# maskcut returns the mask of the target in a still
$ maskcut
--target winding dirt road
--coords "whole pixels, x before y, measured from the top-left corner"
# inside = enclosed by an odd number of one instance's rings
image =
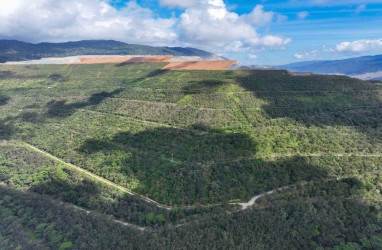
[[[130,195],[138,197],[147,202],[156,205],[157,207],[165,209],[170,210],[173,208],[159,203],[145,196],[136,193],[124,187],[114,183],[104,178],[92,173],[89,171],[77,166],[70,163],[68,163],[51,154],[36,147],[28,143],[24,142],[23,144],[28,148],[34,151],[44,155],[56,161],[61,163],[70,168],[78,171],[98,181],[118,189],[119,190]]]
[[[232,204],[236,204],[241,206],[242,207],[241,210],[245,210],[254,205],[257,200],[262,197],[266,195],[270,195],[274,193],[277,190],[271,190],[273,191],[269,191],[265,193],[258,195],[252,198],[252,199],[245,203],[230,203]]]
[[[178,208],[179,207],[173,206],[168,206],[160,203],[147,197],[134,192],[124,187],[110,181],[91,172],[87,170],[72,164],[64,161],[57,157],[26,142],[21,142],[24,146],[34,151],[44,155],[49,158],[61,163],[70,168],[80,172],[93,179],[100,182],[113,187],[123,192],[139,198],[162,209],[171,210]],[[193,206],[186,206],[182,209],[206,208],[227,205],[225,204],[233,205],[237,205],[241,206],[241,210],[245,210],[254,205],[257,200],[267,195],[272,195],[273,193],[287,189],[296,185],[290,185],[283,187],[279,188],[257,195],[252,198],[247,202],[243,203],[238,202],[224,203],[212,204]],[[124,222],[118,221],[119,224],[124,224]]]

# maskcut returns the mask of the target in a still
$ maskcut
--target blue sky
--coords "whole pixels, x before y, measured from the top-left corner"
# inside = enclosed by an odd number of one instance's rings
[[[257,59],[251,60],[246,53],[223,53],[228,56],[239,59],[248,64],[279,64],[304,60],[331,59],[347,58],[348,57],[382,53],[382,46],[374,50],[369,50],[358,52],[349,51],[343,52],[326,52],[325,48],[330,49],[343,42],[352,42],[360,40],[373,40],[382,39],[382,1],[295,1],[279,0],[259,1],[237,0],[224,0],[228,9],[239,14],[245,14],[251,12],[256,5],[263,5],[265,11],[271,11],[286,17],[286,20],[277,20],[265,27],[263,27],[257,29],[265,34],[268,33],[276,34],[291,38],[292,42],[285,48],[274,50],[259,50],[253,53]],[[149,0],[138,1],[141,5],[152,9],[161,16],[166,17],[173,15],[178,15],[182,13],[182,8],[167,7],[162,5],[157,1]],[[117,8],[124,6],[124,1],[113,2]],[[299,55],[304,55],[303,58],[297,58]]]
[[[49,41],[54,42],[88,39],[112,39],[126,42],[159,46],[185,46],[201,48],[240,61],[245,64],[274,65],[305,60],[336,59],[365,55],[382,54],[382,0],[361,1],[355,0],[262,0],[255,1],[245,0],[133,0],[33,0],[2,0],[0,12],[0,39],[16,39],[31,42]]]

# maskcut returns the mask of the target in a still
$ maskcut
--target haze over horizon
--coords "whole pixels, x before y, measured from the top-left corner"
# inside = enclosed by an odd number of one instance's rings
[[[262,0],[256,1],[234,0],[191,0],[187,1],[177,0],[138,0],[134,1],[114,0],[110,1],[102,0],[37,0],[32,2],[24,0],[2,0],[2,6],[0,10],[0,39],[15,39],[27,42],[61,42],[94,39],[111,39],[129,43],[157,46],[183,46],[199,48],[233,59],[239,60],[246,64],[275,65],[306,60],[337,59],[382,53],[382,37],[381,33],[382,21],[382,1],[378,0],[367,1],[353,0],[348,1],[310,0],[306,1],[294,0]]]

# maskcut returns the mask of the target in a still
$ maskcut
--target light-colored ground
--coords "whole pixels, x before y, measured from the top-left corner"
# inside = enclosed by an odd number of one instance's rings
[[[5,64],[17,65],[20,64],[24,65],[27,64],[77,64],[86,63],[90,64],[90,62],[95,63],[122,63],[126,61],[131,60],[130,62],[160,62],[165,61],[163,62],[168,62],[175,57],[169,55],[167,56],[155,56],[133,55],[126,56],[118,55],[113,56],[107,55],[77,55],[79,56],[61,57],[56,57],[44,58],[36,60],[32,60],[13,62],[6,62]]]
[[[175,56],[169,61],[172,62],[188,62],[205,61],[220,61],[227,60],[226,58],[216,55],[212,55],[207,57],[193,56]]]
[[[154,56],[132,55],[126,56],[118,55],[114,56],[100,55],[84,55],[78,56],[56,58],[44,58],[37,60],[33,60],[14,62],[8,62],[4,64],[21,64],[23,65],[30,64],[96,64],[111,63],[118,64],[129,63],[152,62],[169,62],[163,69],[172,70],[227,70],[232,68],[238,62],[233,60],[224,60],[224,58],[216,56],[209,58],[204,58],[196,56],[170,56],[172,55],[164,56]]]
[[[197,56],[176,56],[174,57],[169,61],[172,62],[188,62],[201,61],[202,61],[206,60],[201,57]]]
[[[74,56],[70,57],[62,57],[60,58],[56,57],[48,58],[44,58],[36,60],[20,61],[15,62],[13,61],[7,62],[4,64],[17,65],[36,64],[36,65],[45,64],[68,64],[79,63],[80,61],[80,56]]]
[[[376,72],[366,73],[358,75],[353,75],[352,77],[364,80],[365,80],[382,79],[382,71],[380,71]]]
[[[274,190],[267,192],[256,196],[254,197],[249,201],[245,203],[235,203],[241,206],[243,211],[244,210],[245,210],[254,205],[256,201],[260,198],[264,196],[273,194],[276,191]]]
[[[168,62],[174,57],[172,56],[110,56],[108,57],[81,57],[80,60],[80,64],[88,64],[107,63],[128,63],[149,62]]]
[[[179,62],[171,62],[162,69],[173,70],[226,70],[232,65],[236,63],[236,61],[230,60],[225,60],[221,61],[209,61]]]

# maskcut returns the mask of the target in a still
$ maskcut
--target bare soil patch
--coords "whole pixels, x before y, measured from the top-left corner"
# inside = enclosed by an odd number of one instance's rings
[[[93,57],[85,58],[87,57],[80,58],[80,63],[83,64],[90,64],[109,63],[129,63],[150,62],[168,62],[174,57],[172,56],[144,56],[140,57],[132,56],[119,56],[117,57]]]

